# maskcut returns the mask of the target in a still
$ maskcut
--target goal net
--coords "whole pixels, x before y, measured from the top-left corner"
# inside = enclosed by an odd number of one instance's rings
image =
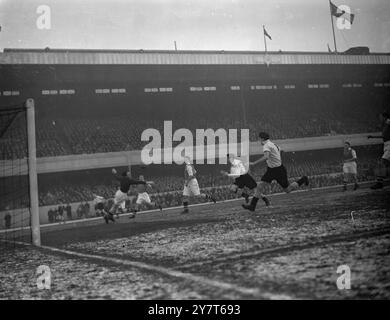
[[[32,200],[32,190],[36,197],[37,191],[36,175],[34,106],[32,100],[11,106],[0,106],[0,148],[1,152],[0,157],[0,248],[9,247],[14,247],[20,242],[31,242],[39,245],[39,221],[34,233],[32,226],[37,223],[37,198]],[[31,213],[35,213],[35,218]],[[33,183],[34,188],[31,188]]]

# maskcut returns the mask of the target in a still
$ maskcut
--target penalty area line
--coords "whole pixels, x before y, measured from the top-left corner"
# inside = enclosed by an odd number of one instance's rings
[[[35,248],[52,253],[63,254],[72,257],[95,260],[112,263],[125,266],[130,267],[149,272],[154,272],[164,276],[168,276],[169,277],[213,287],[221,290],[232,291],[242,294],[265,299],[290,300],[295,298],[289,295],[283,294],[276,294],[267,292],[263,292],[258,288],[250,288],[218,280],[208,278],[200,275],[196,275],[192,273],[180,271],[165,267],[148,264],[143,262],[127,260],[123,259],[79,252],[47,246],[40,246]],[[11,242],[20,245],[33,247],[31,244],[23,242],[17,241],[0,240],[0,241]]]

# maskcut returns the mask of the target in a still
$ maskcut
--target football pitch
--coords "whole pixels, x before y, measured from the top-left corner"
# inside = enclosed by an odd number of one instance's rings
[[[115,223],[107,225],[101,219],[89,225],[47,228],[42,231],[42,248],[22,245],[7,249],[0,255],[0,299],[223,299],[390,299],[390,187],[375,192],[367,188],[345,192],[335,189],[314,190],[271,197],[271,207],[259,203],[257,211],[252,213],[241,208],[241,200],[192,207],[190,214],[181,215],[179,209],[141,213],[134,220],[122,215]],[[37,289],[37,268],[41,265],[49,266],[51,274],[51,289]],[[341,274],[337,272],[339,266],[348,266],[351,272],[350,289],[338,290],[337,281]]]

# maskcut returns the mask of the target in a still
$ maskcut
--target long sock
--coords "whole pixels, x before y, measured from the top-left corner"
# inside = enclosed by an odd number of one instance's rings
[[[254,210],[256,207],[257,203],[259,199],[258,197],[254,196],[251,201],[250,205]]]

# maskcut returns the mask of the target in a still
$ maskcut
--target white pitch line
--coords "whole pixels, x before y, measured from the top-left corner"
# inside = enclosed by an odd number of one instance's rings
[[[202,276],[191,274],[193,273],[179,271],[172,269],[140,262],[92,254],[88,254],[69,250],[46,246],[42,246],[38,247],[33,247],[48,251],[86,259],[91,259],[118,264],[151,272],[155,272],[163,275],[197,283],[213,287],[224,290],[233,291],[243,294],[258,297],[265,299],[286,300],[296,299],[290,295],[282,294],[275,294],[267,292],[263,292],[258,288],[251,288],[243,287],[238,285],[211,279]],[[0,241],[9,242],[25,246],[32,246],[31,244],[17,241],[0,240]]]

